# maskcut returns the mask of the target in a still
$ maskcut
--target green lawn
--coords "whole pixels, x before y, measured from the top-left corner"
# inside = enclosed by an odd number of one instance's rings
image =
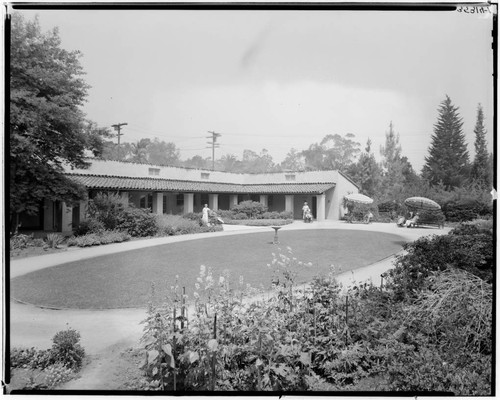
[[[291,247],[296,258],[304,262],[312,262],[313,266],[299,268],[297,280],[300,284],[308,282],[315,276],[327,273],[331,264],[345,271],[372,264],[400,250],[404,242],[396,235],[360,231],[334,230],[279,231],[280,245],[272,245],[274,233],[271,229],[268,233],[255,233],[193,240],[103,256],[44,269],[12,279],[10,288],[12,297],[36,305],[60,308],[78,308],[89,309],[135,307],[145,306],[150,298],[151,283],[154,282],[160,295],[175,282],[175,276],[179,275],[179,284],[186,287],[186,294],[191,295],[202,264],[213,268],[215,278],[225,269],[230,271],[232,281],[237,282],[241,274],[245,281],[255,287],[262,285],[266,288],[270,286],[271,271],[265,266],[273,260],[272,252],[277,254],[279,246],[285,254],[287,246]]]

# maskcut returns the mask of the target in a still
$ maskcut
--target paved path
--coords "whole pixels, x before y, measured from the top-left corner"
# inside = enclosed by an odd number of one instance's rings
[[[51,347],[51,340],[55,333],[69,326],[80,332],[82,345],[89,354],[98,354],[118,342],[137,343],[142,333],[142,326],[140,322],[146,317],[145,308],[136,308],[112,310],[50,310],[10,301],[10,346],[36,347],[42,349]],[[268,227],[249,227],[225,225],[223,232],[188,235],[141,240],[82,249],[73,249],[60,253],[14,260],[10,264],[10,278],[16,277],[37,270],[74,261],[135,249],[189,240],[198,240],[202,238],[267,231],[272,238],[275,233]],[[424,235],[448,233],[449,229],[399,228],[394,224],[373,223],[368,225],[360,224],[349,224],[338,221],[315,222],[308,224],[297,221],[290,225],[284,226],[281,230],[320,229],[340,229],[390,233],[400,235],[405,241],[412,241]],[[393,257],[388,258],[369,266],[340,274],[337,278],[344,286],[369,280],[376,284],[380,284],[380,274],[391,268]]]

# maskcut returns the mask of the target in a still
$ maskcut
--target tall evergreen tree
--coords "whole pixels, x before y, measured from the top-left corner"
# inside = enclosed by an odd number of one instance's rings
[[[425,164],[422,171],[422,175],[432,186],[442,182],[447,189],[460,186],[467,180],[467,173],[469,165],[469,156],[465,139],[462,129],[463,122],[458,112],[458,108],[453,105],[448,95],[441,104],[438,110],[439,113],[437,122],[434,126],[434,132],[431,145],[429,149],[429,156],[425,158]]]
[[[491,186],[491,179],[492,171],[489,164],[489,157],[487,149],[486,137],[486,130],[484,126],[484,113],[481,105],[479,103],[478,107],[476,124],[474,129],[475,137],[475,156],[472,168],[472,179],[482,186],[487,187]]]

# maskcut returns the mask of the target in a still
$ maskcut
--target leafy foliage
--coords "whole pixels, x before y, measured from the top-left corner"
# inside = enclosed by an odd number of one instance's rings
[[[77,370],[81,367],[85,352],[79,343],[80,341],[80,333],[73,329],[69,328],[67,329],[56,333],[52,340],[53,344],[51,350],[52,356],[54,360],[71,369]]]
[[[128,205],[118,193],[111,193],[99,192],[88,202],[87,213],[88,218],[102,224],[105,229],[111,230],[116,229],[120,221],[120,216]],[[93,222],[89,224],[94,224],[93,229],[97,228]]]
[[[25,21],[19,13],[13,13],[12,20],[10,67],[10,135],[9,139],[10,183],[10,215],[26,212],[30,214],[37,213],[40,200],[47,199],[71,202],[85,198],[85,190],[63,175],[63,163],[79,167],[86,167],[84,150],[89,149],[99,152],[102,131],[94,129],[92,124],[85,122],[84,115],[80,109],[87,95],[88,86],[81,77],[83,73],[79,60],[80,55],[79,51],[68,51],[61,48],[61,41],[56,29],[46,33],[42,33],[38,20]]]
[[[247,219],[253,219],[257,218],[267,212],[267,208],[263,203],[247,200],[239,203],[240,204],[234,205],[231,209],[231,211],[235,216],[239,214],[245,214]],[[239,218],[234,218],[237,219]]]
[[[413,297],[429,283],[427,278],[437,271],[443,271],[451,267],[464,270],[490,283],[493,278],[494,259],[493,252],[493,238],[491,233],[470,233],[474,228],[458,228],[446,235],[422,237],[412,243],[406,244],[404,248],[407,254],[398,256],[396,261],[395,268],[388,272],[394,286],[394,294],[399,297]]]
[[[85,247],[108,244],[113,243],[120,243],[124,241],[130,240],[131,236],[127,232],[121,231],[110,231],[104,230],[102,231],[89,233],[75,237],[68,238],[68,246],[72,246]]]
[[[49,248],[56,248],[60,245],[65,241],[64,237],[59,234],[55,233],[49,233],[46,238],[46,242]]]
[[[30,247],[41,247],[45,246],[45,242],[41,239],[35,238],[33,234],[29,235],[21,234],[17,234],[10,237],[10,251],[15,250],[22,249]]]
[[[64,382],[74,378],[76,372],[81,368],[83,360],[85,356],[85,351],[80,344],[80,335],[78,331],[70,328],[57,332],[52,340],[53,344],[51,348],[46,350],[38,350],[34,348],[13,348],[10,352],[10,369],[20,368],[29,369],[35,371],[41,371],[36,377],[32,375],[30,381],[26,383],[25,389],[53,389]]]
[[[130,207],[121,211],[117,216],[117,229],[122,230],[134,237],[140,237],[153,236],[158,233],[158,226],[156,216],[156,214],[152,213],[149,209],[145,209]]]
[[[397,298],[393,292],[395,285],[388,285],[382,290],[370,284],[360,284],[346,290],[336,283],[333,268],[329,276],[316,278],[309,287],[298,287],[295,282],[296,270],[312,267],[296,259],[288,247],[284,253],[274,254],[272,262],[267,266],[273,270],[272,290],[264,295],[244,284],[243,277],[233,284],[227,271],[217,279],[210,269],[202,265],[195,286],[193,312],[186,318],[187,297],[181,294],[177,282],[173,285],[165,303],[151,304],[146,318],[143,339],[147,354],[142,366],[152,390],[202,391],[207,390],[271,391],[310,390],[356,390],[367,379],[380,377],[384,390],[443,391],[459,395],[487,395],[491,393],[491,349],[492,287],[481,279],[456,269],[429,276],[415,299]]]

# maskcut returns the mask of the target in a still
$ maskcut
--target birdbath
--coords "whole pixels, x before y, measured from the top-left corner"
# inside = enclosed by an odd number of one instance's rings
[[[281,229],[281,226],[271,226],[275,231],[274,239],[273,244],[279,244],[278,235],[278,230]]]

